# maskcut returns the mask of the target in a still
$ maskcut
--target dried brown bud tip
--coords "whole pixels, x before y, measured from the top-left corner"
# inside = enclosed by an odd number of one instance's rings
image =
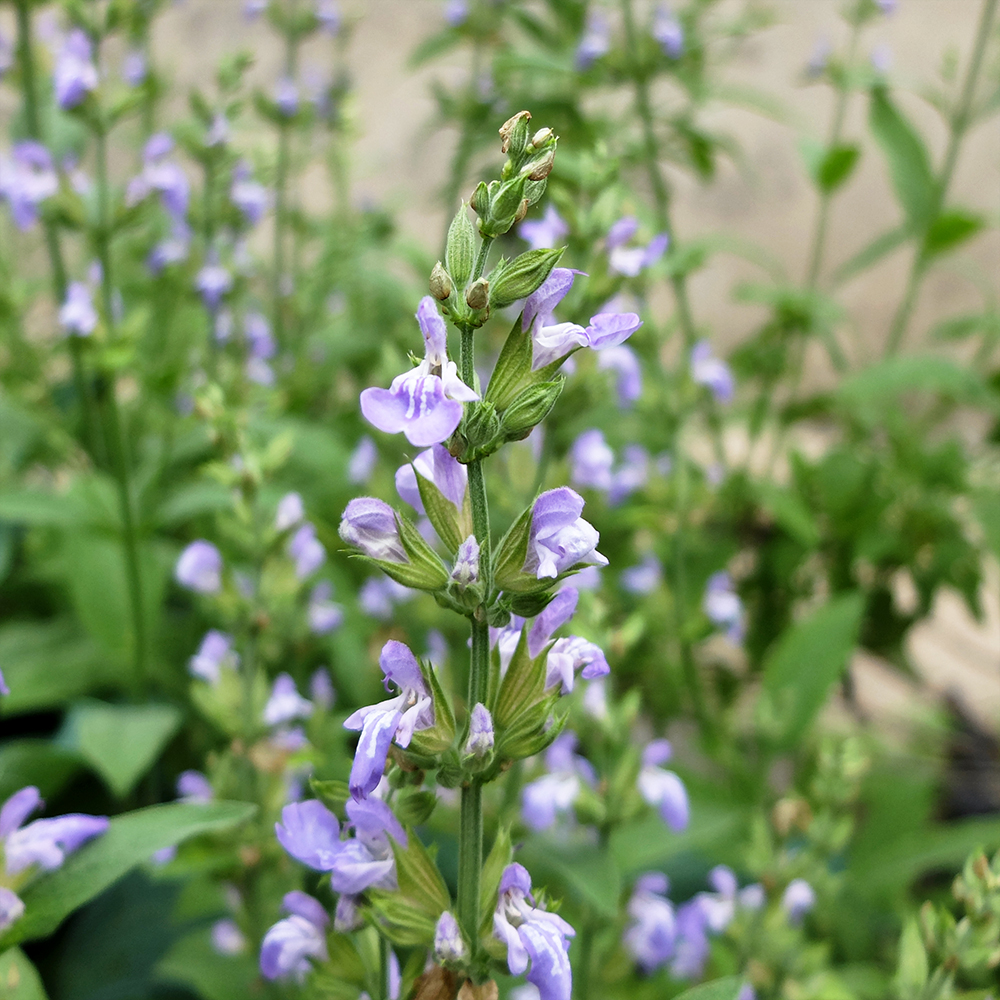
[[[439,301],[443,301],[449,298],[453,289],[452,281],[448,273],[439,260],[435,265],[431,273],[429,281],[429,289],[432,296]]]
[[[523,199],[519,206],[514,218],[514,222],[517,223],[521,221],[525,218],[529,205],[527,199]]]
[[[552,171],[555,157],[555,148],[548,151],[537,164],[535,164],[529,176],[529,180],[538,181],[547,178]]]
[[[529,111],[523,110],[510,118],[502,125],[499,131],[502,141],[501,152],[505,154],[508,152],[510,145],[510,138],[515,126],[521,119],[530,120],[532,116]]]

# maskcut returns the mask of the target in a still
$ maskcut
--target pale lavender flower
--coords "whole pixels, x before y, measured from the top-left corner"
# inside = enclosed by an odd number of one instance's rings
[[[296,114],[299,104],[299,95],[298,88],[294,80],[287,76],[282,76],[275,84],[274,96],[275,104],[282,115],[290,118]]]
[[[457,27],[464,23],[468,16],[468,5],[466,0],[446,0],[444,14],[445,19],[448,24],[453,27]]]
[[[236,657],[232,650],[232,636],[213,629],[206,633],[196,654],[190,659],[188,667],[189,673],[204,680],[213,685],[217,684],[221,677],[221,668],[225,666],[232,669],[236,666]]]
[[[68,854],[76,850],[87,841],[105,832],[110,822],[105,817],[77,814],[35,820],[27,825],[23,825],[28,816],[43,804],[37,788],[29,785],[9,797],[0,810],[0,840],[2,840],[7,874],[14,875],[36,864],[46,871],[60,867]],[[16,910],[16,904],[8,900],[8,907]]]
[[[479,582],[480,552],[480,547],[474,535],[470,534],[460,545],[456,554],[456,559],[450,578],[461,588],[465,588]]]
[[[0,885],[0,933],[5,930],[20,918],[24,914],[25,906],[22,900],[9,888]]]
[[[189,544],[182,553],[175,567],[175,578],[180,585],[200,593],[217,593],[221,588],[222,555],[210,541],[198,540]]]
[[[243,215],[249,225],[254,226],[260,221],[270,204],[270,193],[261,183],[252,180],[249,165],[244,161],[240,161],[233,170],[233,177],[229,193],[230,201]]]
[[[882,13],[886,16],[890,16],[895,13],[898,8],[898,0],[875,0]]]
[[[271,693],[263,712],[263,721],[270,726],[276,726],[300,718],[307,718],[312,714],[314,707],[310,701],[299,695],[293,678],[288,673],[281,673],[274,681]]]
[[[416,367],[396,377],[388,390],[377,388],[364,389],[360,397],[362,413],[377,428],[388,433],[404,433],[412,445],[424,447],[445,441],[457,427],[463,415],[462,403],[477,400],[480,396],[459,378],[456,363],[447,359],[447,331],[433,298],[426,296],[421,300],[416,316],[424,337],[426,350],[424,360]]]
[[[319,667],[313,673],[310,680],[310,693],[313,702],[323,710],[329,710],[335,702],[336,694],[329,672],[325,667]]]
[[[194,803],[208,803],[214,799],[214,790],[208,778],[201,772],[194,770],[186,770],[177,777],[176,789],[179,801]]]
[[[331,35],[336,35],[339,31],[341,23],[341,15],[337,3],[333,0],[316,0],[315,7],[316,18],[322,29]]]
[[[536,617],[529,632],[527,644],[528,652],[531,657],[536,657],[545,649],[554,633],[571,619],[575,612],[579,597],[579,590],[572,586],[565,586]],[[516,631],[520,632],[520,625],[516,625]],[[511,627],[517,623],[512,618]]]
[[[570,478],[574,485],[606,491],[611,488],[614,457],[612,449],[608,446],[601,430],[591,429],[581,433],[574,442],[570,450],[571,472]]]
[[[703,340],[695,344],[691,351],[691,376],[694,382],[707,386],[719,403],[726,403],[731,400],[734,390],[734,378],[727,364],[713,355],[711,346],[708,341]]]
[[[228,120],[223,113],[219,112],[214,115],[211,125],[207,131],[205,137],[205,145],[209,148],[223,146],[228,142],[230,133]]]
[[[357,897],[349,894],[341,894],[337,902],[334,915],[334,930],[340,933],[348,933],[363,928],[366,923],[358,905]]]
[[[316,635],[324,635],[338,628],[343,620],[343,608],[331,600],[333,590],[332,585],[327,581],[320,581],[311,592],[307,608],[307,616],[310,630]]]
[[[554,206],[550,203],[546,208],[544,215],[541,220],[526,220],[521,223],[517,231],[519,237],[527,242],[532,250],[550,248],[555,247],[569,232],[569,227],[559,215]]]
[[[468,956],[468,949],[465,943],[457,921],[452,913],[446,910],[441,914],[436,925],[434,939],[434,953],[436,960],[440,963],[455,962],[463,962]]]
[[[680,778],[673,772],[659,767],[673,754],[668,740],[654,740],[645,749],[642,756],[642,767],[638,779],[638,790],[645,801],[659,811],[662,819],[674,832],[679,832],[687,827],[689,819],[689,804],[686,790]]]
[[[70,283],[67,292],[67,297],[59,311],[59,321],[61,326],[66,333],[79,336],[89,336],[97,326],[98,316],[93,304],[90,290],[87,284],[75,281]]]
[[[741,988],[735,1000],[757,1000],[757,994],[751,983],[744,983]]]
[[[361,892],[370,886],[393,889],[397,887],[394,859],[390,837],[405,848],[408,842],[407,835],[387,804],[378,797],[380,789],[376,789],[372,797],[359,801],[349,798],[345,807],[356,838],[345,842],[331,869],[331,885],[334,891],[353,895]]]
[[[233,956],[241,954],[247,950],[248,944],[247,940],[238,926],[232,919],[227,918],[216,921],[213,925],[211,931],[211,941],[214,952],[224,956]]]
[[[494,916],[494,936],[507,945],[508,967],[512,975],[520,976],[528,969],[527,980],[538,988],[542,1000],[570,1000],[572,989],[572,974],[568,956],[569,943],[567,939],[575,936],[575,930],[559,916],[536,907],[531,892],[531,880],[526,868],[514,862],[504,870],[499,886],[498,903]]]
[[[417,475],[431,483],[454,505],[460,514],[463,508],[468,486],[468,467],[458,462],[442,444],[435,444],[431,448],[419,453],[413,461],[402,466],[396,471],[395,480],[397,491],[402,499],[421,514],[425,513],[418,486]]]
[[[26,141],[13,145],[10,159],[0,158],[0,197],[8,201],[14,223],[22,231],[28,231],[38,219],[38,206],[58,192],[59,182],[49,151],[40,142]]]
[[[582,701],[582,708],[587,715],[599,721],[607,720],[608,716],[607,686],[604,678],[599,678],[588,683],[585,689]]]
[[[380,666],[384,675],[384,686],[388,692],[390,683],[398,687],[398,695],[372,706],[366,706],[353,713],[344,723],[345,728],[361,732],[349,780],[352,796],[360,801],[370,795],[383,775],[390,745],[394,742],[403,749],[409,746],[413,733],[434,726],[434,705],[416,658],[410,649],[399,641],[389,640],[383,648],[380,657]]]
[[[570,693],[573,689],[577,673],[587,681],[606,675],[611,672],[604,653],[596,644],[577,636],[558,639],[549,651],[546,662],[546,689],[559,686],[563,695]]]
[[[669,237],[665,232],[656,236],[645,246],[630,247],[617,245],[612,247],[609,254],[609,268],[614,272],[627,277],[636,277],[640,272],[654,263],[663,255],[669,244]]]
[[[832,46],[829,40],[825,35],[821,35],[816,40],[807,65],[806,72],[807,76],[814,78],[818,77],[825,71],[832,53]]]
[[[167,213],[176,221],[183,221],[187,212],[190,189],[188,180],[180,166],[170,158],[174,148],[173,139],[165,133],[157,133],[148,140],[143,151],[143,170],[129,182],[125,199],[130,206],[136,204],[155,191],[160,194],[162,204]]]
[[[659,559],[651,552],[647,552],[641,563],[623,570],[620,576],[620,582],[623,589],[630,593],[639,595],[651,593],[659,586],[662,580],[662,569]]]
[[[289,541],[287,547],[288,556],[295,562],[295,574],[300,579],[304,579],[316,572],[326,559],[326,550],[316,536],[315,526],[309,522],[305,522],[295,533]]]
[[[131,87],[138,87],[146,80],[148,71],[145,55],[139,50],[130,50],[125,56],[122,63],[121,72],[122,79]]]
[[[271,333],[270,326],[266,318],[259,311],[253,310],[247,312],[244,318],[244,337],[248,345],[250,357],[266,360],[272,358],[276,352],[277,347]]]
[[[54,72],[54,87],[57,103],[64,110],[71,109],[81,103],[89,93],[97,87],[99,81],[97,69],[93,62],[91,42],[85,33],[77,27],[68,33],[57,56]]]
[[[549,773],[525,785],[522,791],[522,817],[525,823],[537,833],[554,827],[560,816],[569,813],[581,790],[581,780],[593,785],[596,776],[588,761],[574,752],[579,740],[574,733],[566,731],[559,735],[546,752],[546,766]]]
[[[377,498],[361,497],[350,501],[343,514],[339,529],[339,535],[344,542],[358,549],[369,558],[398,563],[405,563],[409,561],[401,542],[395,513],[389,505]]]
[[[233,286],[233,278],[231,272],[216,261],[207,263],[200,269],[196,277],[195,286],[201,295],[206,306],[213,311],[218,307],[222,298]]]
[[[667,962],[675,953],[676,923],[673,905],[666,897],[669,884],[666,876],[661,873],[649,873],[638,878],[627,908],[631,922],[623,937],[623,944],[644,973],[648,975]]]
[[[633,216],[624,216],[612,224],[606,236],[605,243],[606,247],[609,251],[627,244],[639,230],[639,220]]]
[[[216,314],[214,318],[213,329],[213,334],[217,343],[222,344],[228,343],[232,337],[234,325],[233,315],[229,309],[221,309]]]
[[[712,575],[707,582],[703,603],[703,609],[708,618],[716,625],[725,628],[727,637],[734,643],[740,643],[744,635],[744,621],[743,604],[735,590],[730,575],[723,570]]]
[[[709,872],[708,880],[715,892],[701,892],[695,897],[702,909],[707,927],[714,933],[721,933],[726,929],[735,917],[738,899],[738,882],[734,872],[728,866],[718,865]]]
[[[619,407],[627,410],[640,398],[642,391],[642,377],[640,363],[634,351],[625,345],[606,348],[598,356],[598,370],[612,370],[616,376],[616,389]]]
[[[272,980],[293,977],[301,983],[312,969],[310,959],[327,961],[326,930],[330,918],[317,901],[298,891],[292,891],[284,896],[282,908],[291,915],[269,928],[261,944],[260,969],[265,978]]]
[[[679,979],[701,978],[709,952],[709,943],[704,913],[697,899],[692,899],[679,906],[676,913],[675,925],[676,931],[674,956],[670,964],[671,975]]]
[[[465,754],[480,758],[484,757],[494,749],[495,735],[492,717],[485,705],[477,702],[470,716],[470,726],[469,735],[464,748]]]
[[[534,573],[538,579],[554,578],[580,563],[607,565],[608,560],[595,550],[600,534],[581,516],[584,506],[583,498],[569,487],[561,487],[541,493],[534,503],[527,556],[523,569],[524,573]]]
[[[889,73],[893,64],[893,54],[889,45],[885,43],[880,43],[873,48],[870,55],[870,61],[873,68],[879,75],[885,75]]]
[[[14,60],[14,53],[12,44],[8,38],[0,31],[0,82],[7,73],[12,68]]]
[[[609,491],[609,503],[613,506],[622,502],[625,498],[645,485],[649,477],[649,454],[642,446],[633,444],[625,447],[621,464],[614,470]]]
[[[266,10],[268,6],[268,0],[244,0],[243,9],[244,18],[249,21],[253,21],[260,17]]]
[[[387,620],[392,617],[394,605],[410,599],[414,596],[414,591],[387,577],[369,577],[362,586],[358,595],[358,604],[364,612],[374,618],[381,620]]]
[[[283,532],[300,523],[305,515],[304,507],[301,495],[297,492],[289,492],[282,497],[277,506],[275,520],[275,530]]]
[[[359,441],[349,458],[347,470],[348,481],[354,484],[367,483],[373,471],[378,458],[378,450],[371,436],[365,435]]]
[[[10,690],[8,686],[5,681],[3,674],[2,669],[0,669],[0,695],[5,696],[10,694]]]
[[[683,51],[684,33],[682,25],[676,15],[668,6],[662,4],[657,6],[654,13],[651,33],[653,37],[660,45],[666,55],[673,60],[679,58]]]
[[[274,384],[275,380],[275,375],[273,370],[269,364],[264,360],[257,357],[251,356],[246,359],[245,369],[245,373],[248,380],[256,384],[263,386],[270,386]]]
[[[816,898],[815,893],[810,884],[799,877],[788,884],[782,897],[782,906],[788,916],[789,923],[794,926],[801,924],[806,914],[815,906]]]
[[[585,71],[599,58],[607,53],[610,48],[610,26],[607,18],[600,11],[592,9],[588,15],[584,36],[578,45],[576,53],[576,65],[578,70]]]
[[[191,232],[189,226],[182,220],[174,220],[170,236],[156,244],[151,251],[147,260],[147,265],[153,274],[158,274],[166,267],[186,260],[190,252]],[[215,334],[218,340],[218,327]]]

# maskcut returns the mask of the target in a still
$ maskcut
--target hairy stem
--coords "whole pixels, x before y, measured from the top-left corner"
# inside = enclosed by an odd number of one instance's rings
[[[999,0],[984,0],[973,49],[959,101],[949,121],[949,139],[940,173],[936,181],[932,209],[928,216],[930,220],[936,219],[944,203],[957,161],[962,141],[969,127],[973,101],[984,54]],[[922,243],[915,254],[904,294],[893,320],[887,341],[885,356],[890,357],[897,352],[904,338],[915,307],[921,282],[931,259]]]
[[[133,660],[133,685],[138,694],[146,683],[146,642],[142,580],[140,566],[138,534],[130,479],[126,437],[116,397],[116,380],[113,373],[107,373],[108,386],[103,398],[108,426],[108,437],[123,529],[123,548],[134,639]],[[96,130],[96,150],[98,213],[96,247],[101,269],[102,303],[110,341],[116,339],[110,247],[110,193],[107,164],[107,144],[103,121]]]

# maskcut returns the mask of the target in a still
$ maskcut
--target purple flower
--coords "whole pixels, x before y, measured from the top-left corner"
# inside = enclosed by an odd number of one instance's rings
[[[233,280],[232,273],[217,262],[205,263],[196,276],[195,287],[200,293],[207,308],[214,310],[218,307],[223,296],[232,288]]]
[[[299,718],[305,718],[311,715],[314,707],[311,702],[299,695],[294,681],[288,673],[281,673],[274,681],[271,694],[263,712],[263,721],[271,727]]]
[[[666,897],[668,882],[666,876],[660,873],[649,873],[638,878],[627,908],[631,922],[623,937],[623,944],[645,974],[649,974],[664,964],[673,956],[675,947],[676,925],[673,905]]]
[[[175,578],[180,585],[200,593],[217,593],[221,588],[222,556],[218,549],[210,542],[203,540],[197,540],[186,547],[179,558],[175,568]]]
[[[92,302],[91,294],[87,285],[81,282],[74,281],[68,286],[66,299],[59,311],[59,323],[67,333],[82,336],[89,336],[97,326],[98,316]]]
[[[680,832],[687,827],[689,820],[689,804],[686,790],[680,778],[672,771],[657,766],[670,758],[672,752],[669,742],[665,740],[655,740],[648,745],[642,755],[642,767],[638,779],[638,789],[643,799],[652,806],[658,809],[663,820],[673,831]]]
[[[895,13],[898,7],[898,0],[875,0],[882,13],[886,16],[890,16]]]
[[[789,923],[793,926],[798,926],[809,911],[815,906],[816,898],[815,893],[810,884],[803,879],[799,878],[789,883],[782,897],[782,906],[788,915]]]
[[[171,235],[154,246],[147,260],[147,265],[153,274],[159,274],[166,266],[186,260],[190,251],[191,231],[187,224],[182,220],[175,220],[172,229]],[[216,329],[216,338],[220,337]]]
[[[629,445],[624,450],[622,462],[613,473],[609,491],[609,501],[610,505],[616,505],[628,496],[645,485],[649,477],[649,455],[645,448],[639,445]]]
[[[307,608],[307,616],[310,630],[317,635],[324,635],[338,628],[343,620],[343,610],[341,606],[331,600],[333,589],[331,584],[327,581],[320,581],[311,592]]]
[[[212,123],[205,135],[205,145],[210,148],[223,146],[229,141],[229,121],[223,113],[216,113],[213,118]]]
[[[358,596],[358,602],[364,612],[374,618],[381,620],[388,620],[392,615],[394,604],[408,600],[414,596],[414,591],[387,577],[369,577],[362,586]]]
[[[243,9],[244,18],[248,21],[253,21],[260,17],[266,11],[268,4],[268,0],[244,0]]]
[[[446,910],[441,914],[436,925],[434,939],[434,952],[436,960],[440,963],[455,962],[463,962],[468,956],[468,949],[465,943],[457,921],[452,913]]]
[[[658,5],[654,13],[651,33],[653,37],[660,45],[666,55],[673,60],[679,58],[683,51],[684,35],[683,28],[674,12],[668,7],[664,5]]]
[[[298,860],[317,871],[328,871],[332,868],[334,859],[341,847],[339,823],[335,815],[316,799],[290,804],[283,808],[281,822],[275,825],[276,837],[287,852]]]
[[[470,716],[470,726],[469,735],[464,748],[464,754],[479,758],[483,758],[493,750],[495,741],[495,735],[492,717],[485,705],[477,702]]]
[[[590,429],[580,434],[576,439],[570,451],[571,469],[571,480],[574,485],[608,491],[612,482],[612,469],[614,462],[614,453],[607,444],[601,429]]]
[[[479,582],[480,564],[480,547],[474,535],[470,534],[458,547],[454,566],[450,575],[451,579],[458,587],[463,589]]]
[[[725,628],[728,639],[737,644],[741,642],[744,634],[743,613],[743,604],[735,590],[730,575],[723,570],[712,575],[707,582],[703,603],[703,609],[708,618],[716,625]]]
[[[409,744],[414,732],[434,726],[434,709],[432,699],[415,656],[406,645],[391,639],[383,648],[380,657],[380,666],[385,677],[384,686],[388,692],[390,683],[396,685],[399,693],[394,697],[356,711],[343,723],[346,729],[362,731],[349,778],[350,791],[355,799],[364,799],[373,791],[384,773],[389,747],[392,742],[405,749]]]
[[[684,979],[700,978],[709,953],[709,943],[704,913],[696,898],[683,903],[677,910],[675,922],[676,932],[674,956],[670,965],[670,972],[675,978]]]
[[[0,933],[15,922],[23,915],[25,908],[23,901],[9,888],[0,885]]]
[[[419,453],[412,463],[401,466],[397,471],[395,477],[396,488],[401,498],[419,513],[424,514],[425,510],[420,496],[417,475],[434,485],[456,508],[460,514],[463,509],[468,486],[468,468],[456,460],[442,444],[435,444],[431,448]]]
[[[559,685],[563,695],[572,692],[577,672],[588,681],[608,674],[610,669],[603,651],[595,644],[576,635],[556,640],[549,652],[546,663],[546,690]]]
[[[635,313],[602,313],[591,317],[590,325],[585,328],[573,323],[556,323],[553,310],[570,290],[577,271],[555,267],[544,283],[525,300],[522,321],[522,330],[532,329],[533,349],[532,370],[538,370],[582,347],[600,350],[620,345],[643,324]]]
[[[186,770],[178,776],[176,787],[178,798],[182,801],[197,803],[204,803],[211,802],[214,798],[214,790],[207,777],[201,772],[194,770]]]
[[[560,217],[554,206],[550,203],[546,208],[543,218],[539,220],[526,220],[521,223],[518,229],[518,235],[529,244],[532,250],[555,247],[569,232],[569,228],[565,221]]]
[[[351,500],[343,513],[338,532],[343,541],[359,550],[369,558],[398,563],[409,562],[399,536],[395,512],[388,504],[378,498],[362,497]]]
[[[535,619],[528,635],[527,645],[529,654],[533,658],[538,656],[549,642],[553,634],[563,625],[571,619],[577,607],[579,596],[578,590],[570,585],[559,592]]]
[[[142,172],[130,181],[126,194],[126,202],[131,205],[136,204],[154,191],[159,192],[164,209],[175,221],[183,221],[186,215],[189,197],[189,183],[185,174],[178,164],[169,159],[174,147],[173,139],[165,133],[157,133],[148,140],[144,148],[143,156],[144,164]]]
[[[305,513],[301,495],[296,492],[289,492],[282,497],[277,506],[275,520],[275,531],[284,532],[302,521]]]
[[[586,687],[582,702],[582,707],[585,713],[591,717],[600,721],[605,721],[608,717],[607,687],[604,678],[599,678],[590,682]]]
[[[603,370],[613,370],[616,375],[616,389],[619,407],[627,410],[640,398],[642,391],[642,376],[638,358],[632,349],[624,345],[606,348],[598,355],[598,369]]]
[[[494,916],[494,936],[506,944],[508,965],[511,975],[522,975],[531,963],[526,979],[538,988],[542,1000],[570,1000],[572,989],[572,975],[568,956],[569,942],[567,938],[575,937],[575,930],[564,920],[533,905],[530,875],[520,864],[514,863],[505,868],[500,882],[497,907]]]
[[[646,246],[630,247],[610,243],[613,230],[609,232],[609,268],[614,272],[629,277],[635,277],[644,269],[650,266],[658,260],[666,250],[669,244],[669,238],[666,233],[658,234]]]
[[[0,670],[0,696],[5,696],[10,694],[10,690],[5,681],[2,670]]]
[[[233,170],[233,177],[229,193],[230,201],[243,215],[249,225],[254,226],[260,221],[270,204],[270,193],[261,183],[251,180],[250,167],[242,160]]]
[[[277,347],[271,333],[269,324],[265,317],[258,311],[248,311],[244,318],[244,336],[248,346],[250,357],[265,360],[272,358],[276,352]]]
[[[261,944],[260,967],[262,975],[269,980],[293,977],[301,983],[311,969],[310,959],[327,960],[326,929],[330,918],[317,901],[298,891],[287,893],[283,900],[283,908],[291,915],[269,928]]]
[[[0,196],[8,201],[15,225],[22,231],[30,229],[38,219],[38,205],[55,194],[59,188],[59,182],[49,151],[40,143],[29,140],[15,144],[12,150],[10,159],[0,158]]]
[[[0,32],[0,82],[13,65],[14,58],[13,47],[9,39]]]
[[[522,791],[522,817],[527,825],[537,833],[553,827],[559,816],[571,810],[581,790],[581,779],[592,785],[596,779],[592,767],[586,759],[574,753],[578,740],[574,733],[567,731],[559,735],[546,752],[546,766],[549,772],[540,778],[525,785]]]
[[[691,351],[691,376],[693,381],[710,389],[716,400],[722,404],[730,401],[734,392],[734,380],[730,369],[724,362],[713,355],[711,346],[707,341],[703,340],[695,344]]]
[[[620,576],[621,587],[631,594],[648,594],[657,588],[662,580],[662,569],[659,560],[652,552],[648,552],[640,564],[625,569]]]
[[[214,951],[221,955],[228,956],[234,956],[244,953],[247,948],[248,942],[236,923],[231,919],[224,919],[214,922],[211,931],[211,942]]]
[[[387,433],[403,432],[411,444],[421,447],[442,443],[454,432],[462,418],[462,403],[479,399],[479,395],[459,378],[456,364],[447,358],[447,329],[433,298],[426,296],[420,302],[416,316],[425,340],[425,358],[418,366],[396,377],[388,390],[377,388],[364,389],[360,397],[362,413],[371,424]]]
[[[137,87],[144,82],[147,76],[147,64],[145,56],[141,50],[130,50],[125,56],[122,63],[121,72],[122,79],[131,87]]]
[[[54,71],[54,88],[58,105],[65,110],[71,109],[81,103],[88,94],[97,87],[99,81],[97,69],[92,60],[92,48],[90,40],[82,30],[77,28],[72,30],[66,37],[58,54]]]
[[[310,692],[313,702],[324,710],[329,710],[335,702],[336,694],[329,672],[325,667],[319,667],[313,673],[310,680]]]
[[[36,820],[24,826],[26,818],[43,804],[37,788],[28,786],[13,794],[0,809],[0,832],[8,875],[14,875],[36,864],[43,869],[52,870],[61,866],[66,855],[76,850],[87,841],[105,832],[109,824],[107,817],[75,814]],[[9,899],[5,905],[13,913],[18,907]]]
[[[326,550],[316,536],[315,526],[309,522],[305,522],[295,533],[289,541],[287,547],[287,554],[294,560],[296,576],[300,579],[304,579],[317,571],[326,559]]]
[[[695,897],[702,909],[707,927],[715,933],[722,933],[735,917],[738,897],[738,882],[732,870],[724,865],[718,865],[709,872],[708,879],[715,892],[701,892]]]
[[[468,5],[466,0],[446,0],[444,15],[446,22],[452,27],[457,27],[464,23],[468,16]]]
[[[348,481],[355,484],[367,483],[373,471],[378,458],[378,450],[371,436],[365,435],[359,441],[349,458],[347,470]]]
[[[286,117],[291,117],[296,114],[299,104],[299,95],[298,88],[294,80],[287,76],[283,76],[275,83],[274,97],[275,103],[280,113]]]
[[[357,904],[357,897],[349,894],[341,894],[337,902],[334,915],[334,930],[340,933],[347,933],[365,927],[365,922]]]
[[[204,680],[213,685],[218,684],[221,677],[221,668],[225,666],[231,669],[236,666],[236,656],[231,651],[232,639],[229,635],[213,629],[206,633],[196,654],[190,659],[188,667],[189,673]]]
[[[341,17],[339,9],[335,0],[316,0],[315,7],[315,15],[321,27],[330,35],[336,35],[340,29]]]
[[[538,579],[555,578],[579,563],[607,565],[608,560],[595,550],[600,537],[596,529],[580,516],[584,507],[584,499],[567,486],[541,493],[534,503],[527,556],[523,569],[524,573],[534,573]]]
[[[607,18],[597,10],[591,10],[588,15],[584,36],[578,45],[576,53],[576,66],[581,72],[590,68],[594,61],[607,53],[610,47],[610,27]]]

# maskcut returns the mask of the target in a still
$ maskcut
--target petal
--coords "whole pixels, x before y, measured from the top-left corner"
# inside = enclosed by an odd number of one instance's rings
[[[398,711],[372,712],[365,719],[349,778],[349,786],[353,797],[357,799],[365,798],[375,789],[385,770],[387,755],[402,714]]]

